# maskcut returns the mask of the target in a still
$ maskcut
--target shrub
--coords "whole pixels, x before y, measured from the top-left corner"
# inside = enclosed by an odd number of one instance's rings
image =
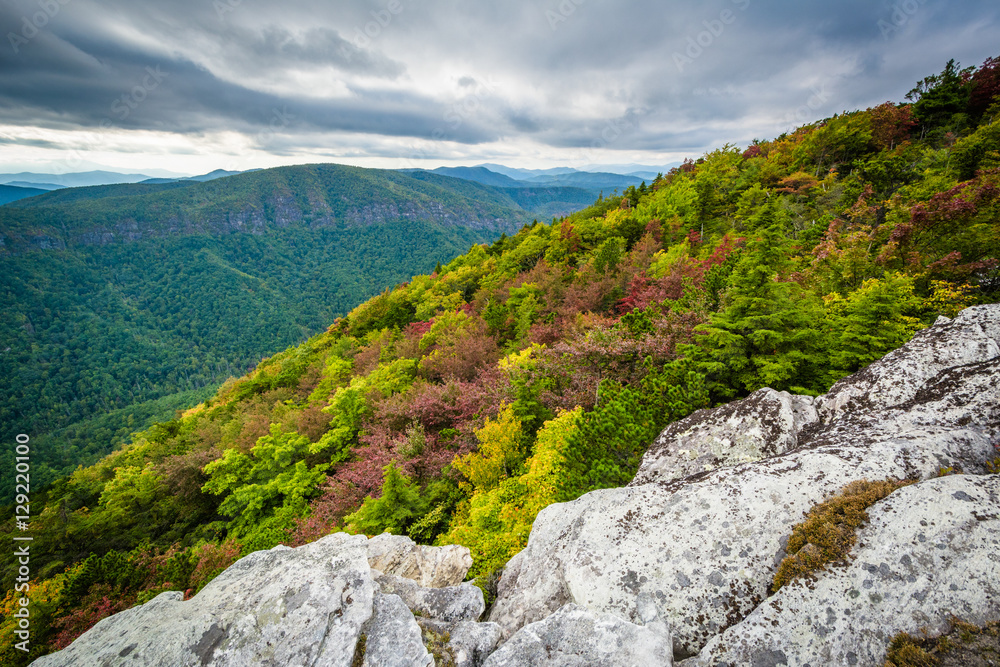
[[[838,494],[810,510],[805,521],[794,526],[787,547],[788,556],[781,563],[773,581],[772,590],[776,591],[797,578],[806,576],[832,562],[845,558],[856,541],[855,530],[869,520],[866,509],[899,488],[913,483],[917,480],[898,480],[888,479],[880,481],[859,480],[846,485]]]

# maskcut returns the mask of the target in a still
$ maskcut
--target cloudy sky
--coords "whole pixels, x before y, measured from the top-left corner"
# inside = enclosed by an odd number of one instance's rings
[[[994,0],[707,0],[339,0],[0,0],[0,171],[70,172],[103,166],[128,171],[168,170],[185,174],[325,161],[392,168],[498,162],[521,168],[626,163],[664,165],[729,142],[742,145],[836,113],[901,99],[918,79],[941,70],[949,57],[972,66],[1000,53],[1000,4]]]

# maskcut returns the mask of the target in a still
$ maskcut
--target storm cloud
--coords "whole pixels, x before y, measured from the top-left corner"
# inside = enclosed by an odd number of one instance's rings
[[[39,160],[65,149],[136,155],[148,148],[177,157],[200,152],[199,165],[247,150],[264,164],[343,158],[379,158],[384,166],[424,160],[447,162],[499,161],[529,167],[579,162],[665,161],[699,154],[727,142],[747,143],[844,110],[900,100],[919,78],[940,71],[950,57],[972,66],[998,53],[1000,8],[991,0],[944,3],[928,0],[814,2],[721,0],[703,3],[644,0],[500,0],[489,4],[455,0],[374,0],[330,3],[308,0],[0,0],[0,168],[28,155]]]

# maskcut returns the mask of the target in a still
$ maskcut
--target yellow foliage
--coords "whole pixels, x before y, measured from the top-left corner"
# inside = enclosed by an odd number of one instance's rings
[[[973,295],[974,289],[970,284],[964,284],[960,285],[946,281],[933,280],[931,284],[932,293],[927,300],[927,305],[930,309],[947,317],[953,317],[965,308],[974,304],[975,300]]]
[[[520,420],[514,415],[512,406],[504,405],[496,420],[488,420],[482,429],[476,431],[476,436],[480,443],[478,451],[456,458],[453,464],[471,483],[477,492],[488,491],[515,472],[523,459],[523,439]]]
[[[479,576],[495,571],[526,546],[533,521],[539,512],[556,500],[558,493],[558,482],[565,477],[563,452],[567,441],[576,428],[582,409],[578,408],[572,411],[563,412],[553,420],[547,421],[539,431],[534,454],[527,462],[525,474],[517,477],[502,479],[488,489],[477,487],[470,500],[465,501],[453,517],[450,531],[438,539],[438,544],[460,544],[471,549],[474,560],[472,574]]]
[[[499,361],[499,368],[507,373],[517,369],[523,369],[533,365],[531,358],[535,353],[545,349],[545,344],[532,343],[530,346],[520,351],[510,353]]]

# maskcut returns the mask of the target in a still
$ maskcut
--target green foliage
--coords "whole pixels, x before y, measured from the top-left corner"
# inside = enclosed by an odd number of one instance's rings
[[[921,301],[915,296],[913,279],[897,274],[887,274],[884,278],[865,281],[860,288],[843,298],[835,293],[826,298],[829,365],[832,370],[831,381],[855,371],[884,356],[910,339],[923,325],[919,317],[922,306]]]
[[[823,343],[819,328],[823,314],[821,300],[797,284],[781,278],[792,269],[789,259],[790,245],[781,228],[773,224],[762,228],[748,243],[734,268],[723,301],[724,309],[710,315],[710,321],[700,328],[704,335],[688,351],[698,363],[698,369],[708,377],[710,389],[714,396],[729,398],[767,386],[781,391],[796,387],[814,392],[824,389],[819,373],[824,365],[821,355]]]
[[[647,448],[667,424],[709,404],[703,377],[690,369],[690,364],[676,362],[659,369],[650,368],[636,387],[621,386],[613,381],[601,381],[599,401],[594,410],[583,415],[578,429],[570,436],[566,451],[566,474],[559,482],[558,498],[562,501],[571,500],[590,490],[624,485],[632,479]]]
[[[624,252],[625,242],[623,238],[617,236],[608,239],[599,247],[595,255],[594,265],[597,272],[601,274],[612,272],[616,269],[621,259]]]
[[[408,477],[402,474],[394,462],[385,467],[381,495],[377,498],[367,498],[357,512],[345,517],[346,524],[355,530],[371,536],[386,532],[397,535],[405,535],[409,526],[423,513],[425,506],[418,489]]]
[[[968,180],[974,178],[979,169],[995,169],[1000,167],[1000,122],[995,121],[991,124],[982,126],[970,135],[959,140],[953,148],[950,160],[959,180]]]
[[[306,499],[314,493],[317,485],[323,480],[326,464],[309,468],[304,458],[312,446],[307,438],[296,433],[284,433],[279,425],[272,425],[269,435],[260,437],[248,455],[236,449],[228,449],[222,457],[206,466],[204,472],[210,476],[203,488],[205,492],[226,496],[219,508],[222,514],[236,519],[235,527],[244,532],[249,531],[267,515],[280,501],[285,510],[304,511]]]

